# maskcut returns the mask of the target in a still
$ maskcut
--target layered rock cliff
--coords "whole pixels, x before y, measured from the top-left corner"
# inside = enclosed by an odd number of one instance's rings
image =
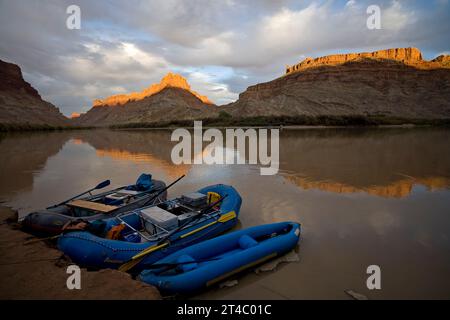
[[[419,49],[407,48],[405,49],[393,49],[367,53],[336,55],[313,59],[309,58],[296,65],[286,69],[286,75],[272,81],[251,86],[244,92],[240,94],[238,101],[223,108],[236,117],[267,116],[342,116],[355,115],[423,119],[437,119],[450,118],[450,56],[441,56],[431,61],[424,61]]]
[[[439,66],[439,63],[423,61],[422,54],[417,48],[399,48],[395,49],[390,49],[371,52],[340,54],[326,56],[313,59],[309,57],[298,64],[286,67],[286,74],[288,74],[314,67],[340,65],[348,62],[366,59],[385,60],[389,60],[420,68],[429,68],[435,66]]]
[[[203,96],[194,91],[192,91],[190,86],[185,78],[177,74],[169,73],[162,78],[161,82],[157,84],[153,84],[141,92],[134,92],[129,94],[115,95],[109,97],[103,100],[99,99],[94,101],[93,105],[94,107],[101,106],[108,106],[123,105],[130,102],[138,101],[156,94],[167,88],[178,88],[183,89],[189,92],[200,100],[204,103],[209,104],[213,104],[206,96]]]
[[[11,127],[18,126],[40,126],[44,125],[51,126],[61,126],[68,125],[69,120],[60,113],[59,109],[50,103],[43,100],[37,90],[24,80],[22,74],[21,70],[17,65],[0,60],[0,124]]]
[[[154,84],[140,93],[134,93],[126,95],[118,95],[107,98],[103,100],[95,100],[93,106],[88,112],[73,120],[75,124],[86,126],[96,126],[119,125],[141,123],[164,123],[172,121],[201,119],[217,115],[216,107],[209,101],[207,97],[202,96],[192,90],[186,80],[180,75],[169,73],[162,80],[159,84]]]

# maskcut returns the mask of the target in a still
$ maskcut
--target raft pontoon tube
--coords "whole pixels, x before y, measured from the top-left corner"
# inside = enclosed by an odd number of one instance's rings
[[[203,188],[194,193],[166,201],[160,204],[141,208],[105,221],[106,225],[103,235],[99,236],[86,231],[77,231],[64,234],[58,240],[58,248],[71,258],[73,262],[85,267],[94,268],[117,268],[145,250],[151,251],[132,270],[141,271],[140,266],[151,264],[183,248],[216,236],[232,228],[237,222],[242,200],[238,192],[231,186],[220,184]],[[123,223],[127,227],[121,232],[118,240],[107,239],[105,235],[113,228]],[[202,211],[219,198],[224,198],[216,207],[208,209],[206,213]]]
[[[300,236],[300,224],[291,222],[283,222],[252,227],[217,237],[178,251],[156,262],[141,273],[138,278],[142,281],[157,287],[165,294],[190,294],[218,283],[233,275],[291,251],[296,246]]]

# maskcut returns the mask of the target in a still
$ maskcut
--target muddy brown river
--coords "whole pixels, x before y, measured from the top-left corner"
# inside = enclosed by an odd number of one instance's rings
[[[0,136],[0,202],[19,210],[21,216],[33,209],[42,208],[90,188],[105,179],[112,179],[110,188],[134,182],[140,173],[147,172],[168,184],[184,173],[186,177],[168,191],[170,198],[210,184],[221,183],[233,185],[240,193],[243,199],[238,228],[286,220],[299,221],[302,225],[302,239],[297,250],[301,261],[280,265],[275,271],[258,274],[250,271],[235,277],[239,281],[236,286],[222,289],[214,288],[195,297],[199,299],[349,299],[344,290],[352,290],[373,299],[434,298],[450,298],[450,130],[438,128],[380,128],[376,129],[284,129],[280,134],[280,169],[277,175],[261,177],[258,165],[174,165],[171,160],[171,151],[175,143],[170,141],[171,130],[148,130],[118,131],[102,130],[9,134]],[[369,290],[366,285],[368,265],[378,265],[381,269],[381,290]]]

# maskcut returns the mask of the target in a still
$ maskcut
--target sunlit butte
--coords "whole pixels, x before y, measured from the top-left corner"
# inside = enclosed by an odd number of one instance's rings
[[[135,92],[127,94],[114,95],[101,100],[99,99],[94,101],[93,104],[94,107],[103,106],[109,106],[122,105],[129,102],[134,101],[138,101],[156,94],[169,87],[178,88],[188,91],[204,103],[209,104],[213,103],[205,96],[203,96],[192,90],[186,79],[180,75],[169,72],[167,75],[162,78],[161,82],[157,84],[153,84],[149,87],[141,92]],[[132,53],[135,51],[133,46],[127,46],[127,50]]]

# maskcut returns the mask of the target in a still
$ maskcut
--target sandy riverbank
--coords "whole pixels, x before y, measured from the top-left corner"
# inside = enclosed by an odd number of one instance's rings
[[[156,288],[132,279],[128,274],[113,270],[104,270],[96,272],[89,272],[83,269],[81,271],[81,290],[68,290],[65,282],[69,276],[66,272],[67,266],[71,264],[63,256],[61,252],[49,246],[44,242],[38,242],[27,245],[23,243],[31,238],[31,236],[17,229],[9,218],[15,215],[14,211],[5,207],[0,207],[0,299],[142,299],[155,300],[161,298]]]

